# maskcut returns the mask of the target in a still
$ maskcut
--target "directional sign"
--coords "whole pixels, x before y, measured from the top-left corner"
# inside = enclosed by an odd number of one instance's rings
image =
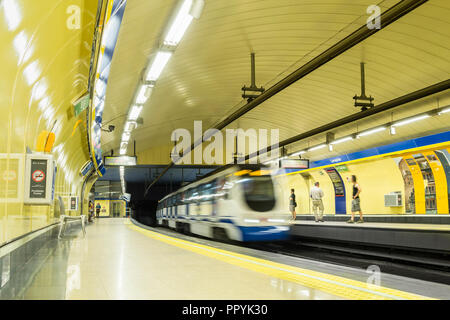
[[[133,156],[105,156],[104,161],[105,165],[108,166],[135,166],[137,161],[137,158]]]
[[[76,102],[73,103],[74,107],[74,112],[75,116],[77,116],[88,107],[89,103],[89,94],[87,93],[76,101]]]

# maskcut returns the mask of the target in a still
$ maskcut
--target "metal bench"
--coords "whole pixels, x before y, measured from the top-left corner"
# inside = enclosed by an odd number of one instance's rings
[[[60,218],[60,227],[58,237],[58,239],[61,239],[66,229],[67,223],[69,221],[81,220],[81,224],[84,238],[86,234],[85,227],[85,223],[86,215],[74,216],[61,215]]]

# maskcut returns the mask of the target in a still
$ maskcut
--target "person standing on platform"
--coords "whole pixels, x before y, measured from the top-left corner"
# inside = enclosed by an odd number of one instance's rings
[[[357,184],[357,179],[355,175],[351,175],[351,181],[353,185],[353,191],[352,195],[353,197],[352,202],[351,215],[351,219],[346,222],[350,223],[354,223],[354,220],[355,212],[359,212],[360,218],[357,222],[358,223],[362,223],[364,222],[363,218],[363,214],[360,205],[360,198],[359,196],[362,190],[358,183]]]
[[[89,211],[88,222],[92,222],[94,217],[94,205],[92,201],[89,201]]]
[[[291,189],[291,194],[289,200],[289,209],[292,215],[292,220],[296,221],[296,210],[295,208],[297,207],[296,198],[294,191],[294,189]]]
[[[101,205],[98,203],[97,202],[96,209],[96,217],[99,218],[100,211],[101,209]]]
[[[322,200],[324,193],[320,187],[318,186],[320,186],[319,182],[315,182],[315,183],[310,192],[310,196],[312,200],[313,206],[313,210],[316,222],[324,222],[323,218],[323,214],[324,208]],[[319,214],[316,212],[319,211]]]

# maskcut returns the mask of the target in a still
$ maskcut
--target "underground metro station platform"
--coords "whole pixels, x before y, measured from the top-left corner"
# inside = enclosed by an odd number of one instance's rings
[[[0,75],[0,220],[0,303],[15,310],[37,310],[19,305],[78,299],[80,304],[112,303],[112,311],[139,300],[146,309],[174,318],[242,318],[273,319],[307,309],[333,312],[365,308],[364,300],[415,300],[406,307],[398,302],[389,302],[390,308],[434,310],[450,297],[450,2],[446,0],[276,0],[73,0],[0,0],[0,31],[2,71]],[[386,310],[387,302],[377,301],[384,306],[370,309],[375,313]]]

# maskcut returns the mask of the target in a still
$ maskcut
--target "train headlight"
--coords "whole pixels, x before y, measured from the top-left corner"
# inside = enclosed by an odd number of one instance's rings
[[[244,222],[251,223],[258,223],[261,221],[258,219],[244,219]]]

